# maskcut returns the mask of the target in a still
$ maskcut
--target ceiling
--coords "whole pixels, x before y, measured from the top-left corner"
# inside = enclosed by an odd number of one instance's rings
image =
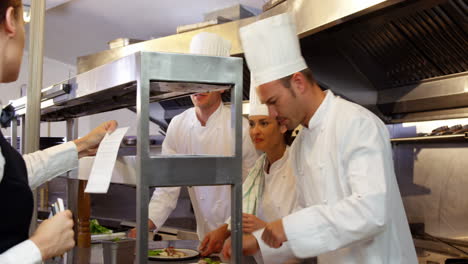
[[[117,38],[123,37],[146,40],[175,34],[177,26],[202,22],[205,13],[239,4],[243,5],[254,13],[258,14],[266,0],[138,0],[55,0],[47,0],[47,7],[45,25],[45,39],[44,56],[75,66],[77,57],[94,53],[108,49],[107,42]],[[27,4],[29,0],[23,1]]]

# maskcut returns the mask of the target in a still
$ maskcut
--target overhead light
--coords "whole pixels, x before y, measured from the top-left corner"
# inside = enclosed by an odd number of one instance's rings
[[[31,10],[30,5],[28,5],[24,4],[23,7],[23,18],[25,23],[29,23],[31,19]]]
[[[31,19],[31,5],[33,1],[34,0],[22,0],[23,4],[23,18],[25,22],[25,23],[29,23]],[[49,0],[45,1],[45,7],[46,11],[50,9],[64,4],[70,1],[71,0]],[[0,0],[0,1],[4,1],[2,0]]]

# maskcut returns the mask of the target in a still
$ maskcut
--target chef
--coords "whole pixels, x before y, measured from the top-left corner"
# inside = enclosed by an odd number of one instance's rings
[[[177,154],[187,154],[194,155],[201,154],[231,156],[234,152],[233,143],[234,136],[231,127],[231,111],[229,107],[223,105],[220,91],[193,95],[191,97],[194,107],[187,110],[173,118],[168,128],[167,134],[162,147],[162,154],[166,155]],[[230,215],[230,186],[198,186],[189,188],[189,194],[194,209],[197,225],[197,232],[200,239],[204,238],[207,233],[223,224]],[[149,227],[158,229],[162,226],[176,206],[180,191],[180,187],[173,187],[169,188],[157,188],[154,192],[149,207]],[[190,53],[215,56],[229,56],[231,46],[230,42],[213,33],[203,32],[193,37],[190,47]],[[243,117],[243,165],[243,175],[247,175],[248,171],[254,164],[258,156],[248,136],[248,122]]]
[[[286,13],[255,22],[240,29],[240,35],[247,62],[254,80],[258,85],[257,92],[261,101],[267,104],[270,116],[275,117],[281,124],[293,129],[300,124],[304,127],[291,147],[292,165],[297,178],[298,208],[296,212],[267,224],[265,229],[254,233],[257,243],[250,243],[247,250],[260,250],[264,258],[276,250],[281,250],[286,254],[292,254],[299,258],[318,257],[318,263],[347,264],[414,264],[417,260],[394,171],[390,141],[386,126],[373,114],[365,108],[334,95],[331,90],[322,91],[302,57],[293,18]]]
[[[268,110],[266,105],[260,103],[255,90],[255,86],[251,85],[250,91],[249,114],[250,137],[256,149],[264,153],[258,159],[243,184],[243,233],[251,233],[266,226],[266,223],[288,215],[296,208],[296,190],[295,192],[296,179],[291,165],[288,145],[291,141],[291,134],[284,125],[280,125],[276,119],[268,116]],[[255,254],[256,263],[266,263],[270,264],[283,263],[287,260],[293,261],[294,257],[277,255],[265,261],[262,259],[261,254]],[[208,236],[218,239],[221,245],[230,234],[228,230],[228,225],[226,224],[211,232]],[[201,242],[201,255],[208,255],[213,253],[213,248],[206,244],[206,238]],[[230,248],[231,244],[230,238],[224,246]]]

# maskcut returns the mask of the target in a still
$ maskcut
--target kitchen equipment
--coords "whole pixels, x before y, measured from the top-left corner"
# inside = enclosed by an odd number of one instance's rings
[[[452,126],[446,131],[441,134],[444,135],[449,135],[454,134],[455,131],[460,131],[462,129],[462,125],[458,124],[453,126]]]
[[[102,241],[103,252],[104,264],[126,264],[134,262],[136,240],[127,238],[127,239],[118,240],[112,241]]]
[[[264,12],[271,9],[276,6],[286,1],[287,0],[270,0],[264,4],[262,8],[263,12]]]
[[[176,31],[178,34],[181,33],[203,28],[215,25],[226,23],[232,21],[229,19],[227,19],[223,17],[216,17],[218,18],[211,19],[207,21],[197,23],[193,24],[184,25],[178,26]]]
[[[458,130],[453,131],[453,134],[461,134],[467,132],[468,132],[468,125],[465,125]]]
[[[223,9],[215,10],[204,15],[204,21],[207,21],[219,18],[219,17],[223,17],[224,19],[233,20],[237,20],[255,16],[255,14],[250,11],[242,5],[238,4]]]
[[[439,127],[433,130],[432,131],[429,135],[430,136],[441,135],[445,132],[449,130],[449,127],[447,126],[442,126],[440,127]]]

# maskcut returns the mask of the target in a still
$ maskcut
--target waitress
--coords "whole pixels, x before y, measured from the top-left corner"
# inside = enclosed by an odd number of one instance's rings
[[[62,254],[75,246],[72,213],[68,210],[60,213],[42,223],[31,237],[28,236],[29,225],[31,221],[33,210],[33,196],[31,190],[59,175],[78,166],[78,158],[95,154],[99,144],[106,133],[114,131],[117,126],[116,121],[109,121],[102,124],[84,137],[49,149],[22,156],[13,148],[9,145],[0,130],[0,201],[0,211],[5,212],[0,221],[0,263],[4,264],[31,263],[42,263],[42,261]],[[18,78],[25,40],[25,33],[21,0],[1,0],[0,5],[0,83],[14,82]]]

